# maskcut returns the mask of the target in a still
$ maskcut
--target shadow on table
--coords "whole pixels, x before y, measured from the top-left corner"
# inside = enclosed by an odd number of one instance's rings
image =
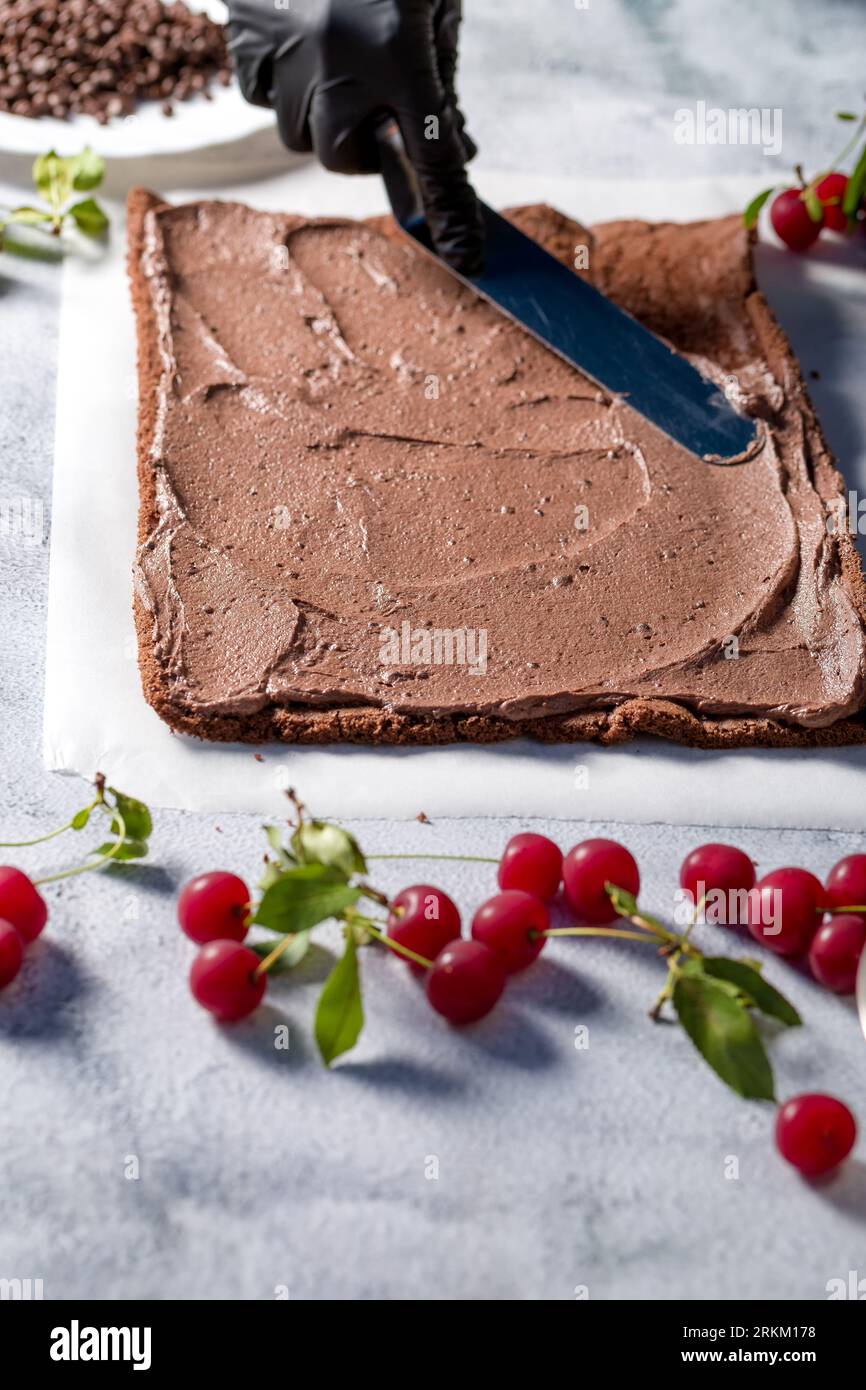
[[[23,1042],[76,1042],[84,1029],[75,1006],[90,990],[90,982],[82,972],[73,952],[55,942],[40,940],[31,946],[19,977],[3,991],[3,1006],[0,1010],[0,1038]]]
[[[265,1000],[250,1018],[230,1025],[216,1025],[231,1045],[256,1060],[276,1070],[293,1070],[308,1063],[312,1058],[312,1050],[303,1029],[295,1024],[279,1005]],[[288,1046],[276,1046],[277,1029],[287,1029]]]
[[[180,880],[161,864],[132,861],[124,863],[108,863],[99,871],[116,883],[129,883],[142,892],[174,897],[179,893]]]
[[[282,1007],[282,997],[287,997],[293,985],[323,983],[333,968],[336,958],[333,952],[313,941],[309,947],[307,954],[297,966],[283,975],[274,975],[269,982],[268,997],[250,1018],[226,1029],[226,1036],[232,1044],[256,1059],[276,1069],[294,1069],[318,1058],[314,1057],[315,1049],[308,1032],[293,1023]],[[287,1029],[288,1046],[277,1046],[277,1029]],[[285,995],[281,995],[281,986],[286,986]]]
[[[535,961],[530,969],[519,977],[520,1002],[535,1009],[545,1010],[583,1020],[603,1007],[610,1008],[610,1003],[596,986],[581,973],[579,961],[576,968],[560,960],[556,960],[545,954]],[[608,941],[598,938],[598,942],[606,953],[635,945],[615,938]],[[590,939],[584,943],[592,950],[596,945],[596,939]],[[573,940],[572,944],[579,953],[581,942]]]
[[[459,1029],[459,1042],[469,1052],[482,1053],[489,1059],[530,1072],[541,1070],[555,1063],[558,1052],[547,1037],[526,1014],[506,998],[491,1015],[478,1023]],[[338,1064],[339,1075],[381,1089],[405,1091],[414,1097],[460,1095],[467,1091],[472,1074],[471,1067],[464,1062],[462,1071],[452,1074],[423,1061],[405,1057],[382,1057],[368,1060],[354,1061],[350,1058]]]
[[[866,1162],[858,1158],[850,1158],[837,1173],[828,1175],[825,1179],[815,1181],[810,1184],[823,1200],[843,1214],[861,1224],[866,1224]]]
[[[403,1092],[415,1098],[453,1096],[458,1096],[466,1092],[468,1085],[467,1076],[458,1073],[452,1074],[426,1064],[413,1058],[394,1056],[355,1061],[348,1059],[340,1063],[333,1074],[378,1090]]]

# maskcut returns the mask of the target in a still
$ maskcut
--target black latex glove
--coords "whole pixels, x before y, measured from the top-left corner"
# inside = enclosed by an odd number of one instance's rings
[[[325,168],[344,173],[378,173],[381,162],[373,129],[385,112],[394,113],[416,174],[429,228],[438,253],[455,268],[469,274],[480,268],[483,258],[483,232],[477,200],[463,167],[476,151],[465,131],[454,88],[461,0],[289,0],[285,8],[276,0],[228,0],[230,45],[243,95],[250,102],[275,108],[282,141],[295,152],[314,152]],[[426,138],[434,124],[430,118],[438,120],[438,137]]]

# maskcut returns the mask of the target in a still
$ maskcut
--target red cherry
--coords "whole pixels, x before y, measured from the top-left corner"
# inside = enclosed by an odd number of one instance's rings
[[[801,252],[806,250],[817,240],[823,223],[812,221],[800,189],[790,188],[781,193],[774,199],[771,209],[771,222],[778,236],[790,249]]]
[[[842,859],[831,869],[826,882],[826,896],[828,906],[837,908],[866,905],[866,854],[853,854]]]
[[[479,941],[461,940],[450,943],[438,955],[427,975],[426,993],[431,1006],[453,1024],[467,1024],[478,1020],[490,1012],[502,993],[506,982],[506,972],[500,956]]]
[[[532,894],[546,901],[552,900],[557,895],[562,875],[563,856],[558,846],[545,836],[529,832],[517,834],[511,838],[505,848],[498,868],[497,877],[500,888],[504,890],[519,889]]]
[[[256,976],[255,971],[261,962],[258,954],[234,940],[213,940],[204,945],[195,957],[189,977],[191,991],[198,1002],[222,1021],[234,1021],[246,1017],[258,1007],[265,993],[267,976]]]
[[[707,921],[719,925],[732,925],[746,922],[748,911],[746,896],[755,884],[755,868],[751,859],[740,849],[720,843],[708,843],[693,850],[683,862],[680,872],[680,886],[690,894],[696,904],[703,895],[712,894],[706,909]]]
[[[792,1098],[781,1107],[776,1123],[776,1143],[783,1157],[807,1176],[816,1177],[837,1167],[849,1154],[856,1140],[857,1129],[854,1116],[846,1105],[831,1096],[811,1093]]]
[[[9,984],[18,974],[23,963],[25,950],[24,942],[20,934],[10,922],[0,920],[0,989]]]
[[[759,881],[749,899],[749,929],[755,939],[777,954],[791,956],[804,953],[809,947],[819,925],[819,912],[825,905],[825,892],[822,884],[813,874],[801,868],[785,867],[769,873]]]
[[[816,186],[816,192],[824,207],[824,225],[833,231],[842,232],[847,231],[847,219],[841,207],[848,185],[848,176],[839,172],[831,172]]]
[[[0,866],[0,917],[14,926],[26,943],[32,942],[44,928],[48,915],[47,905],[30,878],[16,867]]]
[[[405,888],[392,900],[387,920],[389,937],[429,960],[434,960],[449,942],[461,936],[461,921],[459,911],[452,899],[440,889],[430,885],[420,884]]]
[[[619,843],[608,839],[598,838],[581,842],[570,850],[563,862],[563,875],[566,898],[579,919],[591,924],[609,924],[618,917],[605,889],[605,883],[610,883],[636,896],[639,892],[640,878],[638,867],[631,853]]]
[[[841,994],[850,994],[855,992],[858,965],[866,943],[866,922],[862,916],[841,914],[830,919],[820,926],[812,942],[809,954],[809,964],[815,978],[828,989]]]
[[[543,933],[549,926],[549,912],[541,899],[530,893],[515,889],[510,889],[497,894],[482,905],[475,914],[472,924],[472,937],[498,954],[508,974],[515,973],[525,968],[534,961],[546,943],[545,936],[532,937],[531,932]]]
[[[183,931],[193,940],[201,944],[216,940],[229,940],[242,941],[248,933],[250,909],[250,892],[243,880],[234,873],[215,871],[199,875],[188,882],[182,890],[177,903],[177,916]]]

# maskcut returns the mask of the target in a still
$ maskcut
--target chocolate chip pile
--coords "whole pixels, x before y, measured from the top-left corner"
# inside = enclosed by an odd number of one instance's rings
[[[102,122],[131,113],[140,99],[162,100],[165,115],[172,114],[172,102],[206,90],[214,77],[227,85],[232,77],[223,27],[202,14],[191,12],[181,0],[167,5],[160,0],[0,0],[0,109],[28,117],[54,116],[60,119],[84,112]]]

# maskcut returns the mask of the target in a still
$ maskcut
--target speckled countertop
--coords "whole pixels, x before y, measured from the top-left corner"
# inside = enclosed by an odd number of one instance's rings
[[[151,864],[129,872],[75,879],[51,891],[52,921],[19,983],[0,1000],[0,1278],[42,1278],[46,1297],[271,1298],[284,1286],[292,1298],[574,1298],[581,1287],[593,1298],[826,1298],[827,1280],[866,1273],[866,1150],[830,1185],[809,1188],[781,1163],[772,1147],[772,1111],[728,1096],[676,1028],[652,1028],[644,1011],[658,989],[658,963],[620,943],[556,943],[484,1027],[457,1035],[429,1014],[399,962],[365,957],[369,1026],[356,1055],[326,1075],[309,1040],[314,996],[328,957],[319,952],[252,1022],[221,1032],[189,1003],[184,979],[192,951],[173,923],[174,892],[191,873],[219,865],[249,874],[262,849],[254,818],[158,814]],[[474,135],[498,167],[623,176],[771,171],[819,157],[830,112],[860,99],[863,16],[843,0],[783,6],[594,0],[582,11],[561,0],[468,0],[462,87]],[[43,773],[39,756],[49,527],[58,269],[6,257],[0,264],[0,496],[41,500],[46,538],[31,546],[0,536],[3,803],[0,831],[20,839],[61,821],[81,800],[81,786]],[[780,1094],[815,1088],[837,1091],[866,1119],[866,1054],[852,1003],[833,999],[781,962],[771,973],[802,1010],[808,1027],[774,1042]],[[784,109],[785,149],[779,161],[754,148],[676,147],[671,136],[672,111],[700,99],[726,107],[757,104]],[[439,852],[496,853],[521,820],[394,824],[379,819],[355,827],[372,853],[431,847]],[[706,832],[657,826],[617,828],[642,862],[647,903],[668,912],[680,859]],[[752,831],[737,837],[764,866],[797,861],[819,872],[862,843],[853,835]],[[485,865],[451,865],[441,879],[470,913],[492,883]],[[566,844],[607,827],[533,823]],[[58,860],[49,849],[27,852],[34,871]],[[289,1023],[290,1050],[274,1050],[274,1026]],[[406,876],[390,865],[376,879],[395,889]],[[0,159],[0,181],[17,177],[16,162]],[[574,1048],[577,1027],[588,1028],[589,1048]],[[520,815],[519,787],[505,812]]]

